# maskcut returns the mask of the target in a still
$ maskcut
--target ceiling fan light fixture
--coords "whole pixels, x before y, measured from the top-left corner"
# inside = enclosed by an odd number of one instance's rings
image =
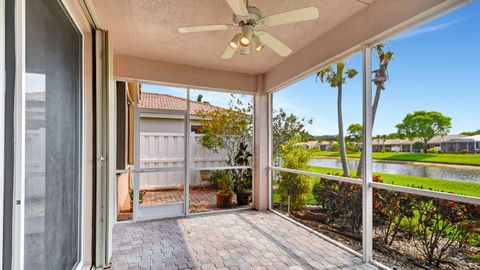
[[[243,33],[239,41],[240,45],[241,45],[244,47],[248,47],[250,44],[252,39],[253,33],[253,27],[251,26],[244,26],[242,30]]]
[[[254,38],[255,50],[258,52],[262,50],[264,46],[262,42],[260,40],[258,36],[254,36]]]
[[[235,35],[229,43],[229,45],[232,49],[236,49],[238,47],[239,41],[242,36],[242,35],[243,34],[239,33]]]
[[[240,54],[243,55],[249,55],[250,53],[250,47],[246,47],[242,46],[240,48]]]

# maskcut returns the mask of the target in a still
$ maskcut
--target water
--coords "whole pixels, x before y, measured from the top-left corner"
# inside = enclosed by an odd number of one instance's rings
[[[381,161],[373,161],[373,171],[382,173],[406,175],[417,176],[432,178],[470,182],[480,183],[480,168],[463,168],[443,167],[432,165],[412,165]],[[322,167],[335,168],[341,168],[341,163],[340,159],[326,158],[315,158],[310,161],[310,165]],[[358,165],[358,160],[349,159],[349,168],[355,170]]]

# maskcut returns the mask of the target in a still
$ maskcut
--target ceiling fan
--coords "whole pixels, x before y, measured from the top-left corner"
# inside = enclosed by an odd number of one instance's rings
[[[221,57],[223,59],[230,59],[239,48],[241,55],[249,55],[252,47],[257,51],[261,51],[265,45],[283,57],[288,56],[292,51],[290,48],[267,32],[255,29],[258,27],[267,27],[304,21],[311,20],[318,18],[319,12],[316,7],[308,7],[280,13],[264,17],[259,9],[252,6],[248,6],[248,0],[246,5],[243,0],[226,0],[233,11],[233,24],[209,25],[185,27],[178,28],[178,33],[189,33],[209,31],[227,30],[232,29],[241,29],[241,33],[235,34],[229,43]]]

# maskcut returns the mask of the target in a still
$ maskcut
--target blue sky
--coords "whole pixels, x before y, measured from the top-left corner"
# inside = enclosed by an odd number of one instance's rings
[[[407,113],[417,110],[436,110],[452,118],[452,133],[480,129],[480,49],[480,1],[475,2],[413,29],[384,42],[396,55],[389,68],[390,79],[382,93],[373,134],[382,134],[396,132],[395,125],[400,122]],[[336,90],[315,80],[314,75],[285,88],[274,94],[274,109],[283,108],[288,112],[314,119],[314,124],[307,129],[313,134],[337,134]],[[361,123],[361,79],[359,75],[348,82],[344,88],[343,110],[345,128],[352,123]],[[361,55],[356,54],[346,60],[347,64],[361,72]],[[373,68],[377,66],[378,61],[373,61]]]
[[[407,113],[417,110],[436,110],[452,118],[452,133],[456,133],[480,129],[480,1],[475,2],[429,22],[400,34],[384,42],[396,55],[389,67],[390,80],[386,83],[386,89],[382,94],[374,128],[374,134],[384,134],[396,131],[395,125],[400,122]],[[273,97],[274,109],[282,108],[287,112],[313,119],[313,124],[306,127],[310,133],[316,135],[337,133],[337,111],[336,107],[337,91],[327,85],[316,81],[314,74],[275,93]],[[361,55],[358,53],[345,60],[349,67],[357,69],[359,74],[344,85],[343,104],[344,124],[345,128],[352,123],[361,123]],[[204,99],[215,105],[227,107],[230,94],[192,89],[190,98],[194,99],[201,93]],[[144,85],[143,91],[165,93],[186,98],[186,90],[179,88]],[[252,101],[250,96],[242,96],[244,100]],[[373,67],[378,66],[378,61],[374,58]]]

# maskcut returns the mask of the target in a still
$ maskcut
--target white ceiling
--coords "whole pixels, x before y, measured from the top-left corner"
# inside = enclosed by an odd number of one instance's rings
[[[238,30],[234,30],[181,34],[177,32],[177,27],[213,24],[227,24],[232,22],[232,12],[225,0],[93,0],[98,18],[102,27],[109,30],[112,38],[114,53],[195,66],[216,69],[258,74],[266,72],[285,60],[267,48],[258,53],[253,53],[252,57],[236,54],[231,60],[224,60],[220,58],[228,42]],[[293,50],[294,54],[332,28],[364,8],[376,0],[250,0],[248,5],[258,7],[265,16],[285,11],[311,6],[316,6],[321,14],[317,20],[270,27],[267,31],[282,41]]]

